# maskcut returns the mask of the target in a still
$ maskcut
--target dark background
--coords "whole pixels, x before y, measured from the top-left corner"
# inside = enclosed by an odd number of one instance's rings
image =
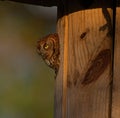
[[[54,93],[54,71],[48,67],[37,53],[36,50],[36,43],[38,39],[50,33],[54,33],[56,29],[56,7],[51,8],[24,4],[12,2],[7,2],[1,1],[0,4],[0,118],[53,118]]]

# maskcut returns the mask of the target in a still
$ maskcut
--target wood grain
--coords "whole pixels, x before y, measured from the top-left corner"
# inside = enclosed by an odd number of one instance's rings
[[[105,15],[102,8],[98,8],[96,9],[89,9],[77,11],[66,15],[63,17],[59,18],[57,23],[58,27],[57,29],[59,34],[60,40],[60,67],[58,75],[56,80],[55,103],[55,118],[110,118],[110,103],[111,99],[110,90],[111,90],[110,86],[112,71],[111,66],[112,46],[111,27],[111,23],[112,9],[106,9]],[[73,5],[68,3],[67,10],[71,9],[71,7],[75,7],[75,1]]]
[[[66,104],[66,93],[67,85],[66,87],[67,71],[67,59],[68,55],[67,57],[68,52],[67,54],[68,44],[68,36],[67,38],[68,34],[67,36],[68,28],[67,30],[68,26],[67,17],[65,17],[61,18],[58,22],[58,32],[60,39],[60,65],[58,73],[56,80],[55,87],[55,105],[54,109],[55,107],[54,117],[57,118],[64,118],[65,116],[66,110],[65,112]],[[64,48],[63,46],[64,43]]]
[[[116,23],[115,38],[115,45],[114,49],[115,47],[114,54],[114,72],[113,87],[113,96],[112,103],[113,101],[112,106],[112,118],[119,118],[120,116],[120,35],[119,37],[120,33],[120,7],[117,7],[116,12]],[[119,2],[120,4],[120,0],[118,0]]]
[[[107,64],[105,71],[98,76],[99,78],[96,78],[97,76],[94,76],[100,72],[92,72],[95,70],[91,70],[92,73],[93,80],[97,79],[96,81],[92,81],[89,85],[85,86],[82,85],[86,78],[86,74],[88,71],[91,65],[92,62],[93,64],[95,60],[101,51],[107,49],[111,50],[111,38],[107,36],[108,29],[106,28],[103,32],[99,31],[99,27],[104,26],[102,25],[106,24],[106,20],[104,18],[102,13],[102,9],[95,9],[91,10],[81,11],[80,12],[72,14],[69,15],[69,21],[71,25],[69,27],[69,49],[68,56],[69,54],[68,65],[68,77],[67,79],[72,83],[71,88],[67,88],[67,118],[96,118],[104,118],[108,117],[109,111],[109,93],[110,87],[109,85],[111,78],[110,68],[111,66]],[[86,38],[82,41],[79,37],[81,33],[89,29],[89,31],[86,35]],[[73,80],[75,80],[76,78],[76,87],[73,83]],[[79,77],[74,73],[79,73]],[[71,24],[74,22],[76,24]],[[90,79],[92,78],[88,78],[86,79]],[[83,24],[80,23],[82,22]]]

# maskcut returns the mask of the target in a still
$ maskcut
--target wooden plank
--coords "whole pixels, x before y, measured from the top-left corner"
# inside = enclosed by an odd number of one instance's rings
[[[68,18],[66,17],[61,18],[58,22],[58,32],[60,39],[60,54],[61,52],[60,59],[60,63],[61,63],[60,65],[58,74],[56,79],[55,88],[55,101],[54,105],[55,103],[54,109],[55,107],[54,113],[55,113],[54,117],[57,118],[64,118],[63,115],[64,110],[62,109],[64,109],[64,105],[62,105],[66,103],[64,103],[65,95],[66,94],[64,90],[66,89],[65,82],[66,76],[65,72],[67,69],[64,71],[64,70],[67,66],[66,61],[67,55],[64,54],[68,53],[66,51],[68,50],[66,50],[68,46],[67,45],[67,38],[65,34],[68,33],[65,31],[68,31],[67,27],[68,24],[66,19]],[[65,49],[63,48],[66,47]],[[64,77],[65,79],[63,79]]]
[[[120,0],[118,0],[116,11],[116,24],[115,35],[115,39],[114,54],[114,72],[113,87],[113,91],[112,106],[112,118],[119,118],[120,116],[120,7],[117,6],[120,6]]]
[[[75,8],[79,6],[78,0],[76,0],[72,3],[67,2],[67,6],[63,6],[66,8],[61,12],[66,12],[60,14],[66,14],[62,17],[59,17],[57,24],[58,24],[58,28],[57,28],[60,39],[60,66],[57,78],[56,79],[55,102],[55,118],[110,118],[110,104],[111,100],[110,96],[111,96],[110,90],[111,90],[110,86],[112,71],[111,73],[112,67],[111,61],[112,51],[112,38],[111,29],[112,25],[111,23],[112,9],[101,8],[81,10],[70,12]]]

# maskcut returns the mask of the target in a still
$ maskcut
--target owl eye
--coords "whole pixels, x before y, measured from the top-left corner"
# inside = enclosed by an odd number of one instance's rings
[[[49,47],[49,45],[45,43],[44,45],[44,49],[46,49],[46,51]]]

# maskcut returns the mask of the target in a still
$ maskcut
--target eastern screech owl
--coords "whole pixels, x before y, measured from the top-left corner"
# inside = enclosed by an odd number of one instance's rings
[[[60,52],[59,49],[59,38],[57,33],[53,34],[50,34],[45,37],[44,37],[37,42],[37,50],[38,54],[40,54],[43,59],[47,64],[48,66],[54,69],[56,74],[57,74],[57,72],[59,68],[59,62],[60,64],[59,57]]]

